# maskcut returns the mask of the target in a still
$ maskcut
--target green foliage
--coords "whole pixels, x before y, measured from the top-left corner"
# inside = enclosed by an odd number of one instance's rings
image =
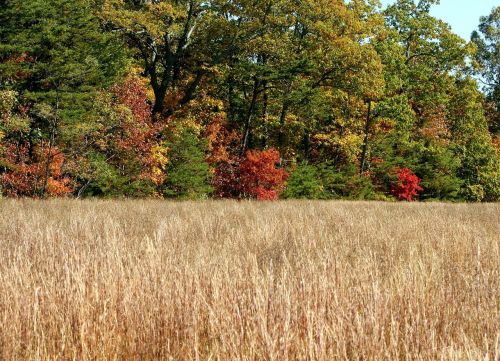
[[[382,12],[375,1],[297,0],[235,1],[168,0],[148,1],[122,0],[4,0],[0,4],[0,178],[30,191],[33,196],[73,189],[77,196],[163,196],[171,198],[198,199],[213,195],[211,166],[220,173],[214,184],[251,187],[241,193],[274,200],[281,190],[259,188],[265,175],[254,164],[265,164],[273,171],[280,164],[296,164],[283,197],[290,198],[391,200],[391,188],[397,180],[399,170],[409,168],[421,181],[420,200],[475,201],[496,201],[500,199],[500,137],[498,133],[498,39],[499,7],[483,18],[469,45],[453,32],[447,24],[431,15],[431,9],[439,0],[396,0]],[[247,169],[246,184],[238,184],[240,174],[232,169],[248,154],[252,155],[239,171]],[[472,67],[486,84],[483,95],[476,80],[470,77]],[[57,179],[49,178],[52,168],[57,169]],[[265,157],[267,149],[276,149],[272,157]]]
[[[458,171],[458,176],[465,181],[460,193],[466,201],[500,201],[500,162],[497,154],[491,144],[491,139],[487,137],[483,139],[479,137],[471,140],[457,149],[459,156],[462,160],[462,164]]]
[[[154,193],[154,188],[152,183],[144,180],[136,179],[132,179],[128,176],[122,175],[120,171],[109,162],[105,158],[102,154],[94,153],[88,156],[89,162],[88,172],[84,181],[83,179],[84,184],[78,195],[82,197],[141,197],[150,195]]]
[[[477,51],[475,59],[478,65],[477,73],[482,79],[487,96],[488,101],[492,103],[494,110],[489,120],[490,129],[493,134],[500,135],[500,74],[499,70],[500,66],[500,6],[496,6],[488,16],[481,17],[479,27],[479,32],[475,31],[472,35],[471,40],[477,46]]]
[[[461,193],[466,200],[473,201],[500,201],[500,158],[492,143],[492,137],[488,130],[488,125],[481,104],[482,97],[474,83],[470,79],[458,83],[451,102],[453,111],[450,115],[452,122],[452,130],[453,148],[462,163],[457,172],[458,177],[463,180],[463,188]]]
[[[153,112],[157,114],[164,113],[168,116],[193,99],[196,91],[202,80],[207,74],[211,64],[218,63],[220,54],[214,51],[218,46],[217,39],[224,35],[224,28],[219,25],[212,9],[217,4],[196,0],[169,0],[147,1],[121,0],[102,0],[100,15],[109,29],[120,34],[127,43],[149,79],[154,96]]]
[[[172,141],[166,144],[169,150],[168,155],[168,164],[166,168],[166,179],[163,192],[166,197],[184,199],[203,199],[208,197],[213,190],[210,184],[212,172],[209,166],[205,159],[204,145],[192,131],[184,130]]]
[[[460,161],[449,148],[435,144],[429,144],[423,147],[418,152],[418,157],[413,171],[422,179],[421,185],[423,191],[418,198],[422,200],[455,200],[459,199],[459,194],[463,181],[457,175],[457,171],[460,166]]]
[[[394,181],[394,170],[397,169],[407,168],[412,169],[415,173],[422,181],[421,185],[424,189],[418,199],[425,200],[429,199],[448,200],[455,200],[459,198],[458,195],[463,181],[457,176],[457,172],[460,165],[460,160],[453,151],[453,150],[443,144],[428,140],[415,140],[407,139],[406,141],[394,136],[390,136],[379,140],[373,150],[373,155],[378,161],[371,169],[380,186],[385,192],[389,191],[391,185]]]
[[[98,20],[93,14],[87,0],[56,0],[52,1],[34,0],[29,2],[18,0],[10,0],[0,10],[0,19],[2,26],[0,33],[1,40],[0,55],[5,61],[1,62],[0,73],[4,86],[18,90],[27,100],[49,105],[53,108],[58,107],[60,117],[67,120],[71,118],[80,120],[83,114],[91,106],[92,98],[96,91],[112,84],[126,68],[125,49],[115,36],[102,31]]]
[[[70,153],[73,145],[83,134],[76,131],[95,110],[94,101],[99,92],[116,81],[126,68],[125,49],[113,34],[103,32],[97,17],[93,13],[90,2],[86,0],[58,0],[50,1],[36,0],[31,1],[11,0],[2,3],[0,9],[0,90],[16,91],[17,95],[17,103],[8,122],[10,126],[23,123],[23,132],[18,125],[14,131],[6,131],[5,142],[12,144],[23,144],[27,151],[29,159],[22,155],[19,145],[9,155],[10,161],[19,162],[22,157],[26,166],[33,166],[37,161],[33,151],[38,148],[47,153],[43,164],[38,164],[41,179],[34,179],[34,186],[26,184],[26,187],[36,189],[36,193],[42,197],[50,190],[50,165],[53,160],[52,150],[56,148]],[[46,144],[48,150],[43,150]]]
[[[294,199],[323,199],[327,197],[322,181],[320,172],[315,166],[304,162],[297,165],[297,167],[292,171],[287,183],[286,191],[281,195],[285,198]]]
[[[378,192],[377,191],[370,177],[366,175],[360,175],[357,167],[353,165],[349,165],[339,169],[335,168],[331,163],[324,163],[319,165],[320,172],[325,190],[329,199],[339,199],[343,198],[357,200],[376,200],[385,198],[383,194]]]
[[[381,193],[377,192],[374,185],[368,176],[360,175],[355,167],[346,167],[342,169],[336,169],[331,163],[323,163],[315,165],[302,163],[292,172],[287,184],[287,189],[283,195],[285,198],[300,199],[339,199],[343,198],[361,200],[375,200],[390,199]]]

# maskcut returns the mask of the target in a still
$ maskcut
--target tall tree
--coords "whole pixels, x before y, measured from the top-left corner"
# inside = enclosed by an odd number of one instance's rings
[[[479,31],[474,31],[471,37],[472,42],[477,45],[477,50],[476,59],[480,67],[478,72],[480,76],[480,80],[484,85],[487,95],[487,99],[492,105],[493,109],[493,113],[490,118],[490,130],[493,134],[500,135],[500,6],[493,8],[489,16],[484,16],[480,18]]]
[[[310,158],[316,143],[316,131],[323,123],[332,124],[332,117],[339,123],[354,121],[347,115],[346,106],[351,100],[354,104],[356,99],[361,99],[362,107],[366,108],[364,101],[379,92],[382,82],[380,61],[369,40],[372,35],[371,26],[375,25],[371,12],[374,8],[364,1],[357,1],[350,4],[337,0],[305,1],[267,0],[256,5],[251,1],[238,1],[229,18],[233,24],[235,53],[230,62],[227,79],[223,85],[227,87],[229,118],[242,132],[241,154],[248,148],[276,146],[287,158],[298,154],[305,158]],[[322,134],[323,138],[333,139],[329,134]],[[357,116],[355,122],[365,118]]]
[[[467,73],[467,66],[473,53],[472,48],[450,30],[448,25],[430,15],[431,6],[439,2],[434,0],[399,0],[385,11],[387,29],[376,46],[385,64],[386,92],[384,99],[375,107],[375,113],[393,126],[389,133],[379,135],[379,142],[375,153],[377,161],[374,171],[382,170],[378,175],[380,180],[384,178],[381,173],[389,174],[391,167],[411,167],[422,180],[424,198],[455,198],[459,196],[479,200],[496,198],[495,186],[498,174],[494,170],[497,162],[487,130],[481,106],[482,101],[476,86]]]
[[[116,31],[123,35],[129,45],[134,51],[144,70],[144,74],[149,77],[151,86],[155,96],[153,110],[155,114],[165,113],[172,114],[177,108],[186,104],[193,99],[197,89],[218,55],[216,50],[213,46],[220,31],[219,27],[208,28],[212,12],[212,2],[199,0],[167,0],[149,1],[127,0],[104,0],[101,11],[101,15],[111,31]]]
[[[9,0],[4,2],[0,8],[0,21],[3,25],[0,29],[0,89],[17,91],[22,112],[29,117],[29,130],[23,138],[16,141],[27,145],[29,154],[34,154],[34,149],[37,145],[46,148],[40,151],[46,155],[43,178],[40,183],[39,195],[44,196],[47,190],[53,151],[59,141],[68,145],[85,122],[85,117],[92,109],[94,99],[99,90],[113,83],[126,67],[126,60],[122,45],[113,34],[102,33],[98,19],[94,16],[88,0],[56,0],[52,1],[34,0],[29,2],[18,0]]]

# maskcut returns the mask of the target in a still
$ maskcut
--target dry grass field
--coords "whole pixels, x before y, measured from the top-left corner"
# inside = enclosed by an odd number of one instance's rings
[[[271,203],[231,202],[171,203],[159,201],[0,201],[0,360],[449,360],[500,360],[500,205],[395,204],[351,202],[281,202]]]

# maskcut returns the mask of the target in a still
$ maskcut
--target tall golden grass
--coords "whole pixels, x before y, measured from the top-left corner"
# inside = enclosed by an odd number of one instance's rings
[[[173,203],[158,201],[7,201],[0,202],[0,360],[500,360],[500,205],[393,204],[352,202],[283,202],[271,203],[233,202]]]

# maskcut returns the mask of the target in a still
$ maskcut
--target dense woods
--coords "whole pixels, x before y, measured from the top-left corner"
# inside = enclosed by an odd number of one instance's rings
[[[383,10],[377,0],[174,0],[0,0],[0,185],[3,196],[44,198],[56,196],[147,197],[198,199],[207,197],[272,199],[281,198],[480,201],[500,200],[500,6],[478,20],[478,31],[467,41],[454,34],[446,23],[431,16],[430,9],[438,0],[400,0]]]

